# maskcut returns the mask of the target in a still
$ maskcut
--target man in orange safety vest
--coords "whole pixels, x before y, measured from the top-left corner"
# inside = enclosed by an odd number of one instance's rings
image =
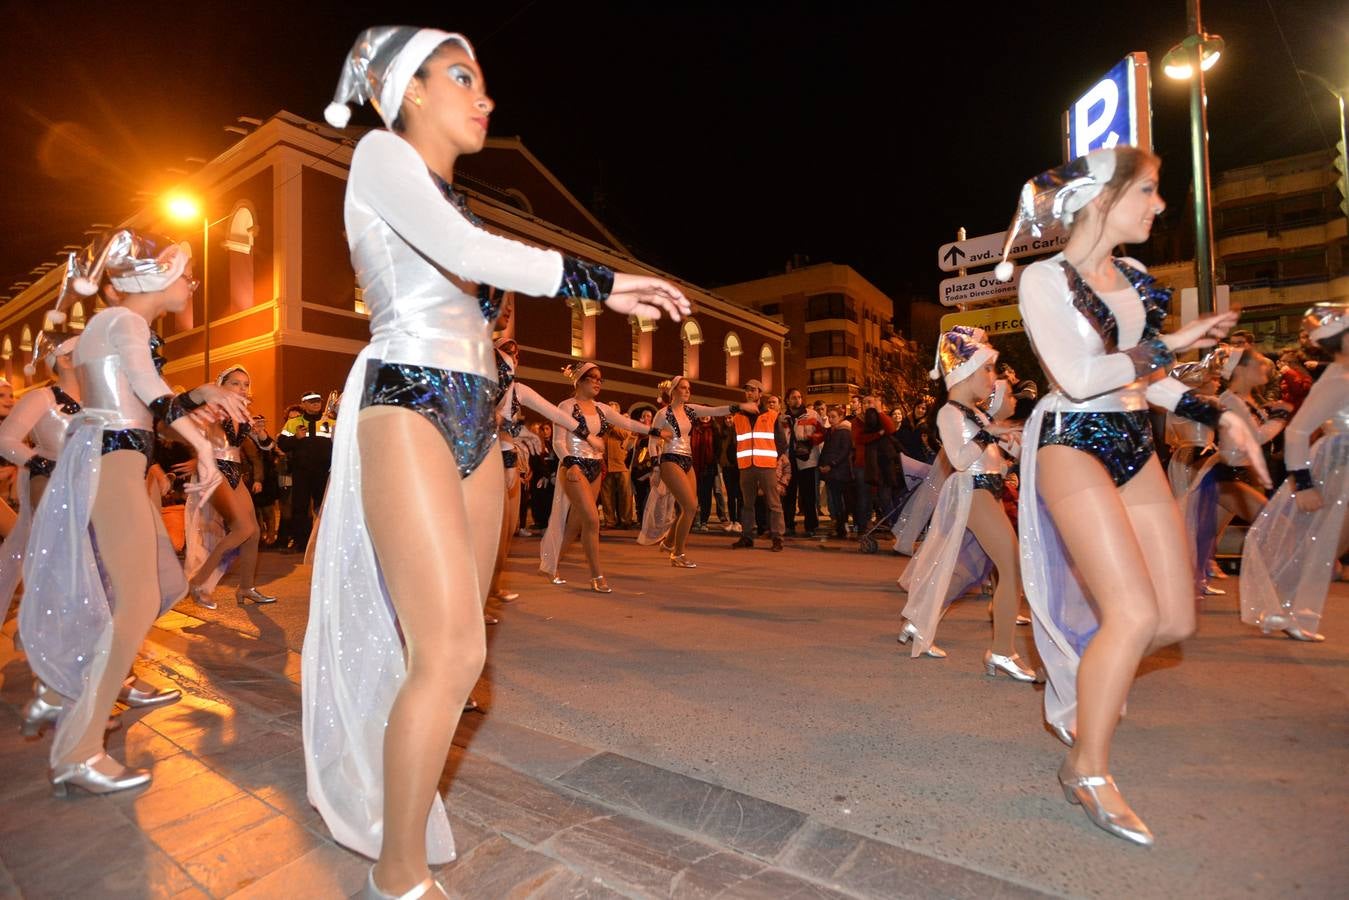
[[[784,458],[787,450],[784,437],[776,426],[780,410],[769,409],[752,416],[740,411],[731,417],[736,439],[735,448],[742,498],[741,520],[742,532],[732,548],[752,548],[755,523],[755,493],[762,493],[768,510],[772,550],[776,552],[783,550],[782,535],[785,528],[781,499],[777,489],[776,473],[780,458]],[[743,385],[747,403],[759,406],[764,386],[756,378]]]

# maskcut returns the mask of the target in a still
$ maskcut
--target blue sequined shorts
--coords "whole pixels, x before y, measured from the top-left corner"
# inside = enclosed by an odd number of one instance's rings
[[[409,364],[389,363],[373,359],[368,361],[360,407],[392,406],[410,409],[420,414],[438,429],[455,457],[461,477],[468,477],[497,445],[498,439],[495,417],[495,382],[483,376]]]
[[[601,472],[601,460],[574,456],[565,456],[561,463],[562,468],[578,467],[586,477],[587,481],[594,482]]]
[[[989,474],[975,474],[973,480],[973,487],[977,490],[985,490],[992,494],[999,502],[1005,498],[1005,481],[1003,475]]]
[[[155,446],[155,437],[153,431],[142,429],[125,429],[111,430],[105,429],[102,434],[102,442],[101,455],[123,450],[132,450],[142,453],[146,458],[146,469],[152,463]]]
[[[240,462],[229,460],[216,459],[216,463],[217,467],[228,483],[231,490],[236,489],[241,481],[243,474],[243,467]]]
[[[669,463],[679,466],[686,473],[692,469],[693,463],[692,457],[688,455],[676,453],[663,453],[659,458],[660,464]]]
[[[1101,462],[1117,487],[1122,486],[1141,470],[1154,453],[1154,441],[1149,412],[1145,410],[1128,412],[1052,412],[1044,415],[1038,447],[1057,445],[1070,447],[1089,453]]]

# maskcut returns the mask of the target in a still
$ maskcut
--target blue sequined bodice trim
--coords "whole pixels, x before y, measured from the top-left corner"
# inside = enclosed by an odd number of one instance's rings
[[[1148,410],[1128,412],[1053,412],[1044,417],[1038,443],[1039,447],[1059,445],[1081,450],[1094,456],[1106,469],[1117,487],[1122,486],[1141,470],[1154,453],[1154,439]]]
[[[1100,335],[1108,353],[1115,353],[1118,348],[1118,324],[1116,318],[1107,305],[1086,282],[1074,267],[1065,259],[1060,262],[1066,278],[1074,307],[1089,321]],[[1145,310],[1145,321],[1140,343],[1151,340],[1159,334],[1170,305],[1171,291],[1157,283],[1153,276],[1131,266],[1119,259],[1112,259],[1113,263],[1142,299]]]

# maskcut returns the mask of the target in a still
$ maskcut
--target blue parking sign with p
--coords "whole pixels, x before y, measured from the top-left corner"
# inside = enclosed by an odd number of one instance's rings
[[[1150,88],[1146,53],[1133,53],[1110,70],[1065,112],[1066,158],[1072,160],[1098,148],[1108,148],[1122,143],[1151,149],[1150,118]]]

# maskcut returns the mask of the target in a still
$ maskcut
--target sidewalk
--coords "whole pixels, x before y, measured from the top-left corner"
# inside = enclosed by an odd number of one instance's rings
[[[300,733],[299,656],[283,645],[175,611],[158,621],[137,671],[156,685],[180,687],[185,697],[178,704],[150,712],[126,711],[108,750],[131,766],[154,766],[154,782],[144,790],[102,798],[79,794],[65,801],[51,798],[45,779],[50,736],[29,742],[18,735],[19,711],[28,696],[30,677],[24,661],[8,648],[0,656],[0,898],[330,898],[351,896],[362,887],[369,862],[337,846],[307,801]],[[1001,897],[1044,896],[1015,884],[821,823],[804,813],[678,773],[491,718],[466,714],[444,776],[460,859],[438,873],[452,896],[541,898],[668,897],[818,898],[938,896]],[[0,645],[11,648],[12,620]]]

